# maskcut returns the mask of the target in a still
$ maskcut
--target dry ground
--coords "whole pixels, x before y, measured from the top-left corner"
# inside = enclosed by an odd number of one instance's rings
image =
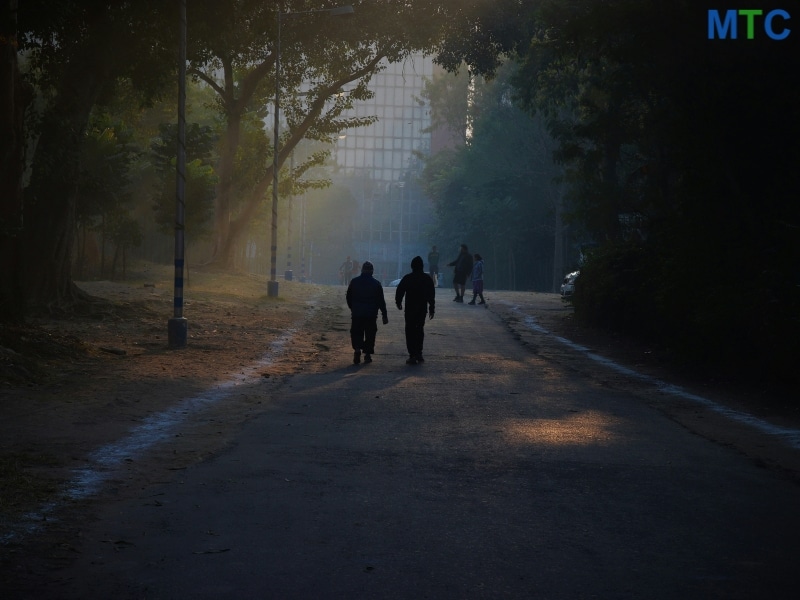
[[[190,326],[187,348],[170,350],[167,343],[167,320],[173,316],[173,291],[168,268],[153,268],[124,282],[81,282],[78,287],[103,300],[86,314],[46,320],[30,319],[25,326],[0,328],[0,526],[27,513],[53,495],[90,451],[118,439],[148,415],[164,409],[262,357],[270,342],[309,319],[327,319],[328,309],[317,309],[322,305],[334,305],[338,314],[342,288],[280,282],[280,298],[268,298],[265,277],[205,272],[190,272],[184,312]],[[208,419],[201,437],[209,442],[200,447],[195,443],[183,454],[179,445],[171,459],[179,466],[201,459],[223,442],[232,426],[243,421],[256,406],[239,411],[228,410]],[[326,345],[304,337],[317,327],[309,327],[295,335],[295,343],[305,351],[292,353],[292,360],[271,365],[263,376],[278,378],[309,361]]]

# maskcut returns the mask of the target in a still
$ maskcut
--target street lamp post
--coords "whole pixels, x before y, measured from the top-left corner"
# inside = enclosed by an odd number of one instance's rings
[[[287,239],[287,258],[286,269],[284,274],[284,278],[287,282],[293,280],[292,259],[292,215],[294,196],[293,189],[290,193],[288,201],[288,216]],[[290,162],[290,173],[293,173],[294,169],[294,152],[292,150]]]
[[[176,208],[175,231],[174,274],[174,315],[168,322],[168,346],[175,349],[185,347],[187,343],[188,331],[188,322],[183,316],[184,258],[185,234],[185,164],[186,160],[185,143],[186,66],[186,41],[187,31],[186,8],[186,0],[181,0],[180,7],[179,75],[178,82],[179,86],[178,113],[178,135],[176,169]]]
[[[301,241],[300,245],[301,261],[301,275],[300,280],[302,283],[306,283],[306,275],[305,262],[306,258],[305,247],[306,225],[306,205],[305,194],[301,198]]]
[[[268,296],[277,297],[279,288],[277,278],[277,225],[279,170],[279,123],[280,101],[280,76],[281,30],[283,18],[293,16],[308,14],[325,13],[331,16],[343,16],[352,15],[354,11],[352,6],[348,5],[334,8],[282,13],[280,10],[277,14],[277,26],[275,72],[275,92],[273,138],[273,176],[271,228],[270,263],[270,279],[267,286]]]

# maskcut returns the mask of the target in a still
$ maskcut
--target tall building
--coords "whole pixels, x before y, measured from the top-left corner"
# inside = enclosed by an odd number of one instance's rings
[[[402,63],[390,64],[372,79],[370,86],[375,95],[371,100],[357,102],[350,116],[362,117],[374,115],[379,119],[370,126],[345,130],[338,138],[333,157],[336,165],[335,182],[348,187],[358,202],[359,210],[353,226],[354,257],[361,262],[369,259],[375,266],[375,276],[386,283],[409,271],[411,259],[418,254],[426,259],[432,243],[426,232],[433,219],[432,203],[423,193],[418,183],[424,162],[431,150],[430,108],[421,96],[425,80],[432,78],[434,66],[431,57],[413,55]]]

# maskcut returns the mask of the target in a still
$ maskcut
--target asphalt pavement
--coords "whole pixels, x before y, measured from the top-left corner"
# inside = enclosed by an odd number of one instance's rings
[[[175,473],[172,479],[144,488],[136,497],[105,500],[85,528],[73,561],[64,565],[30,597],[143,599],[260,598],[289,599],[709,599],[797,598],[800,557],[800,486],[774,471],[758,467],[735,450],[695,434],[640,399],[543,358],[518,341],[493,310],[452,302],[450,290],[439,289],[437,316],[426,325],[425,364],[406,366],[402,319],[387,288],[390,324],[380,327],[373,364],[352,365],[346,309],[327,339],[331,349],[324,366],[292,376],[279,386],[251,387],[269,408],[242,428],[233,445],[209,461]]]

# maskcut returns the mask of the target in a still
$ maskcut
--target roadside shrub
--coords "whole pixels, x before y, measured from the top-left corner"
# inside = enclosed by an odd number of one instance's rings
[[[586,325],[608,329],[654,344],[675,363],[705,374],[741,379],[797,384],[800,378],[796,364],[800,353],[800,286],[785,274],[759,270],[756,261],[737,260],[738,256],[721,260],[718,255],[714,264],[698,259],[702,254],[682,254],[673,247],[660,250],[630,242],[603,245],[591,254],[576,281],[573,301],[576,319]]]
[[[605,245],[593,251],[582,268],[576,281],[573,301],[576,318],[587,325],[614,330],[648,339],[658,334],[658,329],[653,310],[653,295],[657,266],[650,251],[646,247],[631,243]]]

